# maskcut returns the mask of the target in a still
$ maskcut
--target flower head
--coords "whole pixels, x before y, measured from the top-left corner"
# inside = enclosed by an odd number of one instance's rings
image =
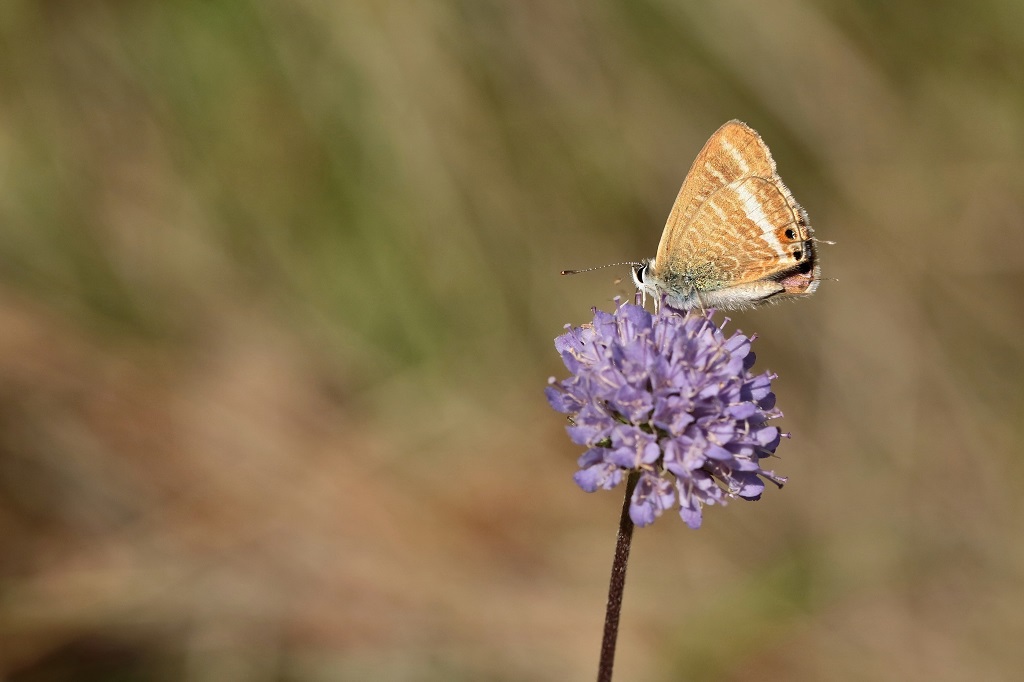
[[[579,459],[575,481],[585,492],[614,488],[630,470],[641,472],[629,506],[630,517],[636,525],[645,526],[678,502],[681,517],[692,529],[701,526],[703,505],[725,504],[729,497],[758,500],[768,479],[780,487],[787,480],[761,468],[760,461],[774,453],[783,434],[767,421],[782,415],[775,407],[771,373],[751,374],[755,356],[750,347],[752,339],[738,332],[727,338],[708,313],[692,312],[684,315],[664,305],[653,315],[640,306],[622,303],[612,314],[596,310],[593,323],[576,328],[570,327],[554,343],[571,375],[560,382],[551,377],[546,391],[551,407],[570,416],[569,436],[574,443],[588,448]]]

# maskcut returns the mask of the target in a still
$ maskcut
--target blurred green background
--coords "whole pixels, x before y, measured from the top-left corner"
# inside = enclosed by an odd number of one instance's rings
[[[541,393],[549,375],[565,376],[551,339],[631,290],[626,267],[563,279],[558,270],[652,256],[673,198],[695,154],[721,122],[739,117],[760,131],[822,240],[823,285],[812,299],[733,315],[733,326],[757,334],[758,369],[772,369],[787,431],[776,470],[791,477],[786,489],[710,511],[696,533],[671,514],[635,537],[616,666],[619,680],[1012,680],[1024,669],[1024,154],[1024,5],[1020,1],[875,3],[842,1],[364,2],[5,0],[0,6],[0,680],[585,680],[594,678],[620,493],[582,494],[570,479],[579,453]]]

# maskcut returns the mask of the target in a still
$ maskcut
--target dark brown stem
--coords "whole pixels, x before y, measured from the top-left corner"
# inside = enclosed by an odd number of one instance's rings
[[[634,525],[629,515],[630,501],[640,475],[640,471],[631,471],[627,479],[625,496],[621,512],[615,552],[611,574],[603,639],[602,644],[597,682],[611,682],[620,614],[622,603],[628,557],[630,552],[631,542]]]

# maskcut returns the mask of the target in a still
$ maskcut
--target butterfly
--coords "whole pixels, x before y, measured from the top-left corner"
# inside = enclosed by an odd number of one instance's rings
[[[807,296],[815,292],[821,280],[815,240],[807,214],[776,174],[776,163],[758,133],[742,122],[733,119],[722,126],[708,140],[688,172],[669,215],[655,257],[638,263],[631,263],[633,279],[645,302],[647,295],[680,311],[695,308],[743,308],[786,298]]]

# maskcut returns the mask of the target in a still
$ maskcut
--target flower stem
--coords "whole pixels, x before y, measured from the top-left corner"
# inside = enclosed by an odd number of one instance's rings
[[[603,638],[598,673],[598,682],[611,682],[620,614],[622,603],[627,564],[634,525],[629,515],[631,497],[639,479],[640,472],[634,470],[629,473],[621,513],[615,552],[611,574]]]

